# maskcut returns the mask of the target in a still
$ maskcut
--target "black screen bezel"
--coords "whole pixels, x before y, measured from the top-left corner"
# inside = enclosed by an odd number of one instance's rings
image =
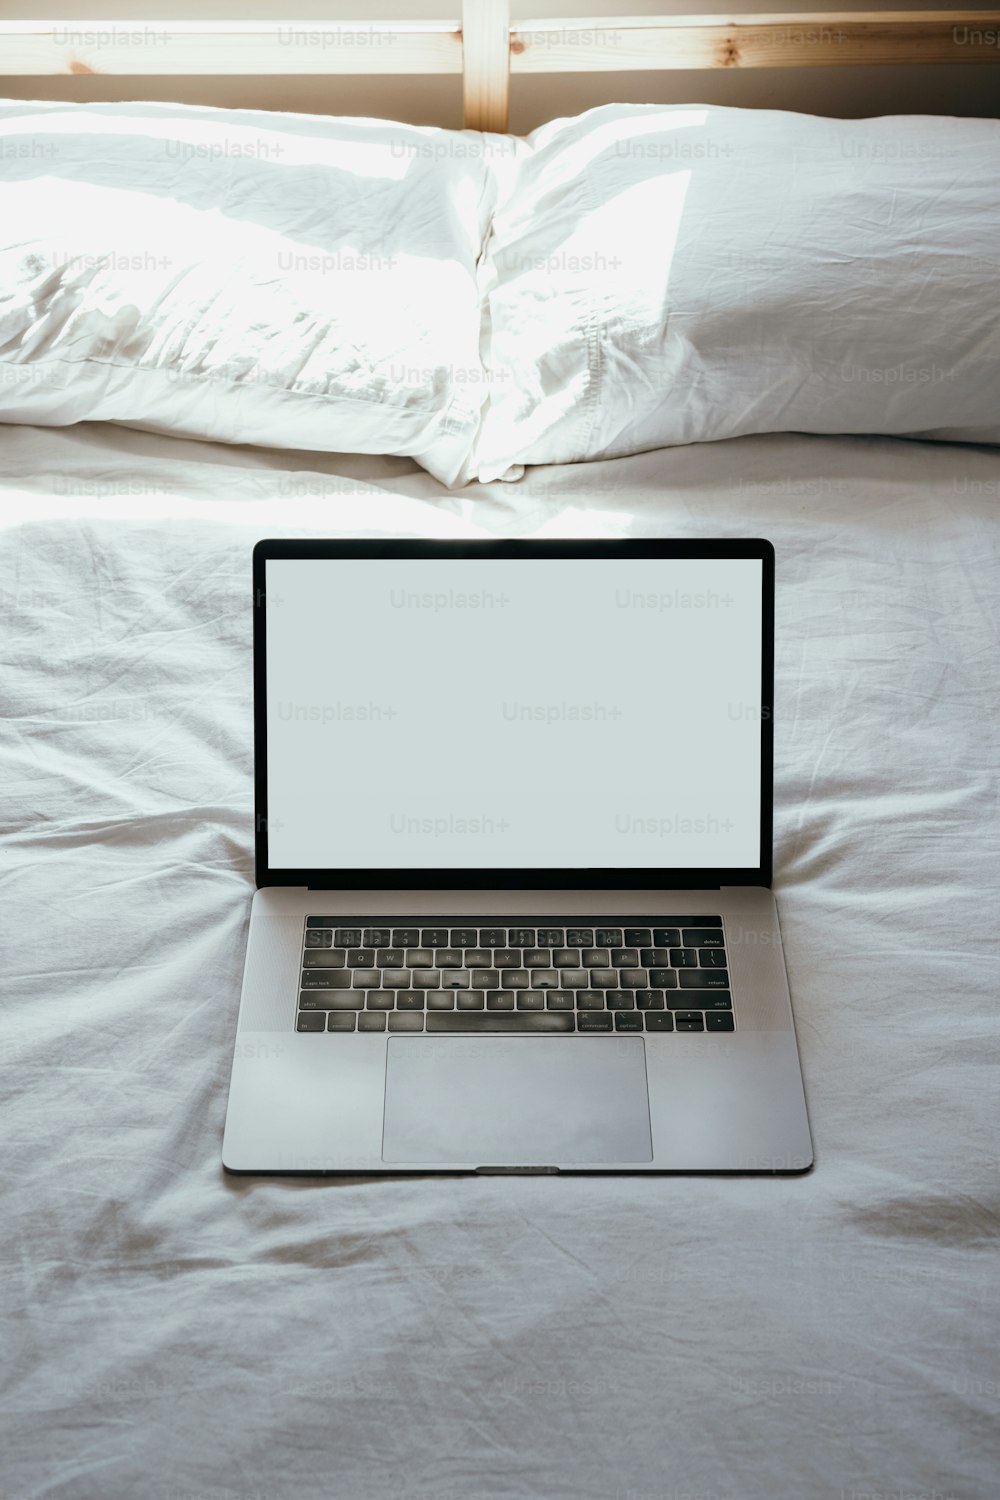
[[[724,886],[770,886],[773,872],[773,688],[774,659],[774,548],[764,539],[689,539],[427,540],[395,539],[325,540],[264,539],[253,550],[254,738],[255,760],[255,875],[257,887],[289,886],[336,890],[347,889],[706,889]],[[267,826],[266,643],[266,563],[271,559],[428,558],[636,558],[759,559],[762,565],[760,864],[752,868],[699,868],[444,869],[288,869],[269,866]]]

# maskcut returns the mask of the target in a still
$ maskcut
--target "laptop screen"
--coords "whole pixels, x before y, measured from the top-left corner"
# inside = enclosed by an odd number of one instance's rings
[[[266,787],[268,866],[274,870],[431,871],[757,869],[761,861],[762,664],[764,571],[760,556],[634,556],[605,556],[388,555],[266,558]]]

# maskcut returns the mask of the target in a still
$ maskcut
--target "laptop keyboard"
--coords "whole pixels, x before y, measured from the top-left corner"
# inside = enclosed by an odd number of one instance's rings
[[[722,921],[719,915],[687,915],[638,918],[620,926],[613,920],[552,918],[547,926],[482,923],[424,925],[424,919],[380,921],[382,925],[344,925],[344,919],[317,915],[305,921],[296,1027],[299,1032],[555,1033],[732,1032],[735,1026]]]

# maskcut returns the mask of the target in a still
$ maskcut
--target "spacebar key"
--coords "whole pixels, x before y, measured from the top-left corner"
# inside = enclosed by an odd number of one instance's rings
[[[575,1015],[556,1012],[444,1012],[428,1011],[426,1018],[426,1032],[470,1033],[558,1033],[573,1032],[575,1028]]]

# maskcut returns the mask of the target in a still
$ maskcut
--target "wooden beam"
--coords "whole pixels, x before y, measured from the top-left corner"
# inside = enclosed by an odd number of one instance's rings
[[[392,22],[372,21],[315,22],[141,21],[0,21],[0,76],[83,74],[142,75],[309,75],[464,74],[467,127],[505,131],[510,72],[531,73],[758,67],[794,67],[868,63],[983,63],[1000,61],[1000,10],[815,12],[536,20],[509,27],[509,0],[465,0],[463,21]]]
[[[79,74],[143,75],[301,75],[457,74],[462,72],[461,29],[458,22],[383,22],[347,21],[336,24],[302,21],[284,23],[209,21],[21,21],[0,21],[0,76]]]
[[[510,34],[509,0],[463,0],[462,38],[463,42],[464,128],[505,133],[508,129]]]
[[[896,11],[816,12],[711,16],[604,17],[585,20],[536,20],[517,24],[511,36],[511,70],[516,73],[533,73],[758,67],[798,67],[874,63],[1000,63],[1000,11]]]

